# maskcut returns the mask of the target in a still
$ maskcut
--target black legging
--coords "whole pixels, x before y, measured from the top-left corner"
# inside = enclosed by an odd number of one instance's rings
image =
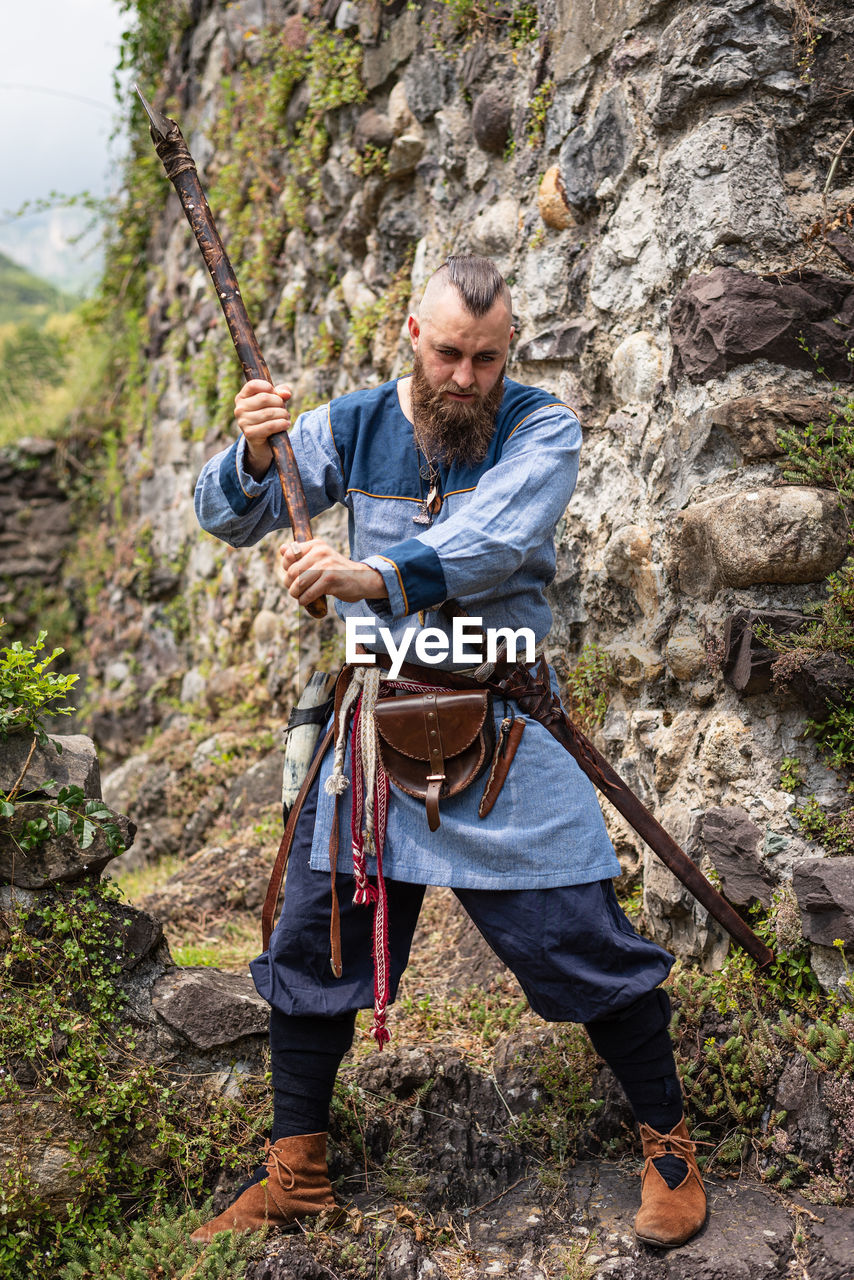
[[[585,1024],[596,1052],[605,1060],[623,1087],[637,1120],[665,1133],[677,1124],[682,1114],[682,1100],[668,1028],[671,1015],[670,1001],[663,988],[653,989],[613,1016]],[[270,1024],[271,1065],[274,1096],[273,1142],[286,1136],[325,1131],[337,1070],[353,1039],[355,1013],[332,1017],[298,1017],[285,1015],[272,1008]]]

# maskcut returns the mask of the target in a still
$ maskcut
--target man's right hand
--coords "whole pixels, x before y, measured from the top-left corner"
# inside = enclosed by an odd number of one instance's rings
[[[238,425],[246,440],[246,468],[255,480],[261,481],[273,458],[272,450],[267,442],[270,435],[289,430],[291,422],[285,405],[292,395],[292,388],[285,384],[274,385],[261,380],[251,380],[242,387],[235,398],[235,415]]]

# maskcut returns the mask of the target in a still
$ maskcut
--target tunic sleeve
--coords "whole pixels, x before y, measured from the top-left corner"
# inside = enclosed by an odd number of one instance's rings
[[[370,556],[366,562],[381,573],[389,590],[389,611],[394,617],[433,607],[446,598],[471,596],[502,583],[551,537],[571,497],[577,480],[581,433],[577,416],[566,406],[554,404],[538,409],[516,427],[506,441],[496,464],[481,477],[471,498],[463,508],[418,535],[385,549],[381,556]]]
[[[195,511],[201,527],[234,547],[253,545],[271,530],[289,527],[289,521],[279,478],[273,462],[260,482],[254,480],[245,468],[245,441],[242,436],[232,446],[211,458],[202,469],[195,488]],[[325,405],[301,415],[289,433],[306,497],[309,514],[312,518],[344,498],[344,483],[341,465],[329,422],[329,406]]]

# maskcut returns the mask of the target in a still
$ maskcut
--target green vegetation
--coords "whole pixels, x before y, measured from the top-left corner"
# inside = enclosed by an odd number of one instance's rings
[[[361,48],[355,41],[305,21],[305,43],[299,48],[275,29],[264,33],[263,58],[254,66],[242,68],[241,79],[224,82],[224,102],[212,132],[216,155],[228,155],[228,162],[213,171],[208,199],[227,229],[229,254],[241,264],[241,288],[251,314],[268,301],[278,281],[273,266],[289,227],[305,227],[305,206],[320,197],[320,171],[330,142],[325,113],[346,105],[361,102],[366,94],[360,78]],[[296,86],[304,84],[304,106],[290,125],[288,111]],[[283,156],[287,175],[283,182],[271,168],[271,157]]]
[[[38,330],[51,316],[71,310],[75,302],[54,286],[34,275],[27,269],[19,265],[0,252],[0,333],[6,325],[25,325]]]
[[[808,960],[809,947],[801,936],[798,905],[790,886],[777,893],[769,912],[754,911],[753,928],[777,953],[769,969],[761,972],[743,952],[734,950],[719,973],[707,974],[677,965],[670,987],[676,1009],[673,1028],[677,1043],[676,1054],[689,1116],[706,1151],[700,1161],[709,1170],[736,1172],[754,1158],[762,1178],[784,1190],[796,1184],[821,1202],[844,1202],[854,1193],[850,1172],[854,1151],[854,1131],[843,1125],[835,1135],[836,1148],[824,1169],[807,1167],[794,1153],[785,1128],[786,1114],[770,1110],[776,1084],[792,1049],[802,1056],[807,1067],[820,1075],[824,1091],[854,1101],[854,1009],[835,996],[823,996]]]
[[[208,1203],[200,1210],[181,1212],[177,1206],[168,1206],[160,1215],[139,1219],[128,1231],[105,1229],[100,1238],[89,1243],[68,1247],[67,1252],[71,1260],[56,1274],[59,1280],[184,1280],[191,1275],[194,1280],[222,1280],[227,1276],[239,1280],[244,1274],[248,1263],[262,1254],[266,1243],[266,1233],[243,1234],[225,1233],[217,1235],[202,1252],[189,1238],[192,1231],[210,1216]]]
[[[436,11],[445,17],[452,35],[464,38],[468,44],[474,36],[485,34],[499,35],[505,31],[513,48],[520,49],[537,39],[539,33],[537,5],[529,0],[513,0],[511,5],[504,0],[440,0]],[[434,43],[441,46],[441,36],[434,30]]]
[[[32,734],[43,745],[46,741],[44,716],[70,715],[74,708],[68,705],[60,705],[78,680],[78,675],[58,675],[47,670],[64,651],[61,647],[54,648],[50,654],[44,654],[47,632],[42,630],[34,644],[26,646],[18,640],[0,650],[0,738],[4,738],[13,732]],[[0,617],[0,629],[5,624]]]
[[[526,136],[529,147],[538,147],[543,141],[548,111],[554,96],[555,84],[553,79],[549,78],[544,81],[536,91],[531,100],[528,111],[528,118],[526,128]]]
[[[829,655],[854,668],[854,496],[854,396],[833,386],[831,408],[825,422],[810,422],[803,430],[789,429],[778,432],[778,443],[784,455],[779,464],[786,482],[820,487],[835,493],[848,530],[850,555],[836,572],[830,574],[825,583],[825,598],[806,605],[807,622],[799,631],[778,636],[766,628],[762,642],[780,654],[772,668],[775,685],[782,689],[809,660]],[[854,696],[827,701],[824,714],[806,721],[804,735],[812,737],[829,767],[839,772],[848,782],[848,790],[854,795]],[[854,853],[854,814],[826,814],[814,796],[807,797],[794,811],[805,833],[836,853]],[[781,765],[781,786],[793,793],[804,783],[799,762],[787,757]]]
[[[566,709],[579,726],[588,733],[603,722],[607,710],[610,689],[616,683],[612,659],[603,648],[591,643],[583,645],[580,656],[574,665],[570,666],[561,658],[555,664],[564,689]]]
[[[114,884],[88,882],[17,897],[13,889],[0,915],[0,1100],[9,1124],[38,1108],[47,1117],[55,1114],[71,1190],[64,1206],[42,1196],[32,1173],[26,1138],[22,1136],[0,1170],[0,1271],[11,1280],[65,1275],[74,1280],[82,1276],[114,1274],[106,1268],[144,1248],[142,1243],[179,1232],[174,1207],[160,1223],[157,1219],[181,1188],[185,1195],[199,1197],[211,1173],[225,1163],[239,1163],[239,1151],[266,1122],[267,1101],[252,1100],[249,1089],[238,1099],[208,1098],[192,1077],[168,1073],[149,1061],[127,1010],[125,937],[133,919]],[[30,801],[22,790],[26,769],[11,790],[0,794],[0,839],[24,853],[56,835],[74,839],[84,851],[100,832],[113,852],[121,852],[120,832],[102,801],[85,798],[80,787],[63,787],[51,801]],[[0,737],[17,730],[45,741],[44,717],[68,711],[63,701],[78,677],[56,676],[47,670],[60,651],[43,656],[45,634],[30,648],[15,642],[0,652]],[[153,1215],[154,1223],[128,1231],[127,1213]],[[151,1275],[150,1271],[121,1270],[121,1275]],[[216,1249],[214,1258],[230,1256],[228,1248]],[[236,1244],[234,1258],[250,1256]]]
[[[246,1100],[210,1099],[189,1080],[167,1075],[142,1053],[131,1021],[121,1022],[127,998],[122,982],[123,936],[131,921],[114,885],[96,884],[42,893],[34,907],[18,906],[4,915],[5,935],[0,978],[0,1040],[3,1045],[0,1104],[11,1104],[19,1115],[38,1099],[44,1111],[57,1106],[67,1128],[67,1159],[75,1190],[63,1213],[41,1198],[30,1173],[25,1143],[2,1171],[0,1198],[0,1270],[11,1280],[55,1275],[62,1264],[102,1238],[106,1228],[124,1238],[127,1212],[157,1216],[181,1188],[198,1198],[209,1174],[223,1163],[239,1160],[238,1150],[266,1119],[265,1108]]]

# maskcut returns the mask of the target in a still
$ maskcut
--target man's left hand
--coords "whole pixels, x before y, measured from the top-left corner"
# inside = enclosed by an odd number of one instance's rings
[[[320,538],[284,544],[279,548],[289,593],[302,607],[326,594],[347,602],[388,597],[381,574],[362,562],[356,562],[343,555]]]

